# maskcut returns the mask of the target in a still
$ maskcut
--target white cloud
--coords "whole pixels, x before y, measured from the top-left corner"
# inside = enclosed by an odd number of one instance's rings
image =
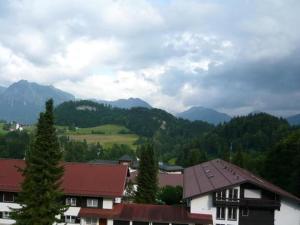
[[[217,108],[232,112],[243,112],[256,107],[273,110],[282,110],[284,104],[273,106],[269,104],[272,95],[282,101],[268,86],[269,84],[261,85],[256,71],[241,70],[244,74],[232,76],[226,72],[229,67],[236,68],[249,62],[258,65],[267,61],[281,60],[287,63],[287,59],[300,47],[299,13],[300,3],[296,0],[237,1],[176,0],[172,1],[124,0],[12,0],[3,2],[7,5],[0,6],[0,84],[9,84],[20,79],[26,79],[42,83],[53,84],[82,98],[91,98],[112,99],[132,97],[142,97],[153,105],[175,112],[193,105],[200,105]],[[258,85],[259,91],[254,90],[253,84],[250,95],[241,90],[248,87],[247,82]],[[287,80],[286,90],[294,83]],[[270,84],[276,82],[267,77]],[[296,75],[286,75],[287,79]],[[290,96],[296,96],[290,90]],[[266,88],[261,94],[262,86]],[[258,94],[266,96],[262,98]]]

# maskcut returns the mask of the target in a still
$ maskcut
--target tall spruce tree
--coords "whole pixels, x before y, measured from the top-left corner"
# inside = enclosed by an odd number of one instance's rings
[[[135,202],[140,203],[155,203],[156,201],[157,194],[158,190],[158,181],[157,176],[158,170],[158,166],[153,147],[153,144],[148,143],[146,144],[141,146],[140,153],[141,154],[140,158],[138,174],[137,179],[137,190],[135,198]]]
[[[17,198],[17,202],[21,204],[22,208],[16,210],[12,213],[12,217],[16,220],[16,225],[52,225],[53,223],[58,221],[57,215],[62,215],[66,208],[63,203],[62,199],[63,193],[61,187],[61,181],[64,171],[63,165],[61,163],[62,157],[62,153],[59,148],[59,145],[54,125],[53,110],[53,101],[51,99],[46,102],[46,111],[40,114],[37,126],[37,130],[32,144],[25,157],[26,167],[21,170],[24,177],[24,180],[22,184],[22,189]]]

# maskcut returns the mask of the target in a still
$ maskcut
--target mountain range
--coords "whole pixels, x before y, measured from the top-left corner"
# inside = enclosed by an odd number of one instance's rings
[[[75,97],[71,94],[63,91],[52,86],[48,86],[42,85],[24,80],[21,80],[12,84],[8,88],[0,86],[0,119],[8,121],[15,121],[21,123],[30,124],[35,123],[37,119],[39,114],[44,108],[45,101],[50,98],[53,98],[55,105],[58,105],[64,102],[69,101],[74,101]],[[115,101],[95,100],[98,103],[109,105],[113,107],[129,109],[133,107],[137,107],[152,108],[148,103],[138,98],[130,98],[128,99],[120,99]]]
[[[294,125],[300,125],[300,114],[295,115],[291,116],[290,116],[286,118],[289,123],[289,124]]]
[[[197,107],[193,107],[185,111],[178,114],[177,115],[178,117],[190,120],[190,121],[194,121],[198,120],[205,121],[212,124],[216,125],[221,123],[230,121],[231,117],[228,115],[227,114],[216,111],[216,110],[198,106]]]
[[[51,86],[42,85],[24,80],[21,80],[12,84],[8,87],[4,87],[0,86],[0,120],[14,121],[28,124],[35,123],[38,117],[39,113],[43,110],[45,102],[48,98],[53,98],[55,105],[58,105],[66,101],[75,100],[75,97],[71,94],[63,91]],[[175,115],[178,117],[192,121],[200,120],[198,121],[204,121],[216,125],[231,120],[230,116],[224,113],[219,112],[213,109],[197,106],[196,106]],[[106,105],[111,105],[112,107],[129,109],[135,107],[141,107],[150,109],[153,107],[142,99],[136,98],[130,98],[128,99],[120,99],[113,101],[95,99],[92,101]],[[292,116],[286,118],[291,125],[300,125],[300,114]]]
[[[24,123],[29,124],[35,122],[37,118],[39,113],[43,110],[45,102],[48,98],[53,98],[55,105],[57,105],[63,102],[71,100],[75,100],[74,96],[66,92],[60,90],[52,86],[39,85],[39,84],[26,81],[27,80],[21,80],[15,83],[14,83],[0,92],[0,118],[9,121],[16,121],[20,123]]]

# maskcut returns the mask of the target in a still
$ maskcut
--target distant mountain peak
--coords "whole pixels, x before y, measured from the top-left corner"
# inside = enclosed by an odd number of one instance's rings
[[[129,109],[135,107],[140,107],[149,108],[149,109],[153,107],[145,101],[139,98],[135,98],[131,97],[127,99],[119,99],[114,101],[100,100],[96,100],[96,102],[104,104],[110,105],[113,107]]]
[[[23,123],[31,123],[35,122],[39,114],[44,107],[45,101],[49,99],[49,98],[53,98],[55,105],[59,104],[63,102],[76,99],[73,95],[58,89],[52,86],[41,85],[37,83],[26,81],[28,80],[19,80],[8,87],[4,90],[0,92],[0,119],[11,121],[15,121]]]
[[[286,118],[289,123],[289,124],[294,125],[300,125],[300,114],[295,114],[297,115],[293,115]]]
[[[182,118],[187,119],[191,121],[199,120],[207,122],[213,124],[217,125],[217,124],[225,122],[228,122],[231,118],[230,116],[224,113],[219,112],[213,109],[208,108],[201,106],[193,106],[187,110],[178,114],[177,116]]]

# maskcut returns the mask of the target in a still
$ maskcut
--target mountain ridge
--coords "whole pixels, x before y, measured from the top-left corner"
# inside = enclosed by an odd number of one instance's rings
[[[128,109],[135,107],[140,107],[149,108],[149,109],[153,107],[150,104],[143,100],[139,98],[135,98],[131,97],[132,98],[124,99],[118,99],[113,101],[103,100],[94,100],[98,103],[103,104],[110,105],[113,107]]]
[[[288,117],[286,117],[286,120],[290,123],[288,124],[295,125],[300,125],[300,114],[296,114]]]
[[[195,106],[193,107],[192,107],[187,110],[177,114],[178,117],[190,120],[190,121],[194,121],[198,120],[207,122],[212,124],[217,125],[224,122],[228,122],[231,118],[230,116],[224,113],[219,112],[213,109],[207,108],[200,106]]]
[[[2,92],[0,94],[0,118],[9,121],[16,121],[22,123],[32,123],[36,122],[39,113],[43,110],[45,102],[48,98],[53,98],[55,105],[57,105],[65,101],[74,100],[76,99],[73,95],[56,88],[52,86],[41,85],[37,83],[33,82],[29,82],[26,80],[20,80],[20,81],[13,83]]]

